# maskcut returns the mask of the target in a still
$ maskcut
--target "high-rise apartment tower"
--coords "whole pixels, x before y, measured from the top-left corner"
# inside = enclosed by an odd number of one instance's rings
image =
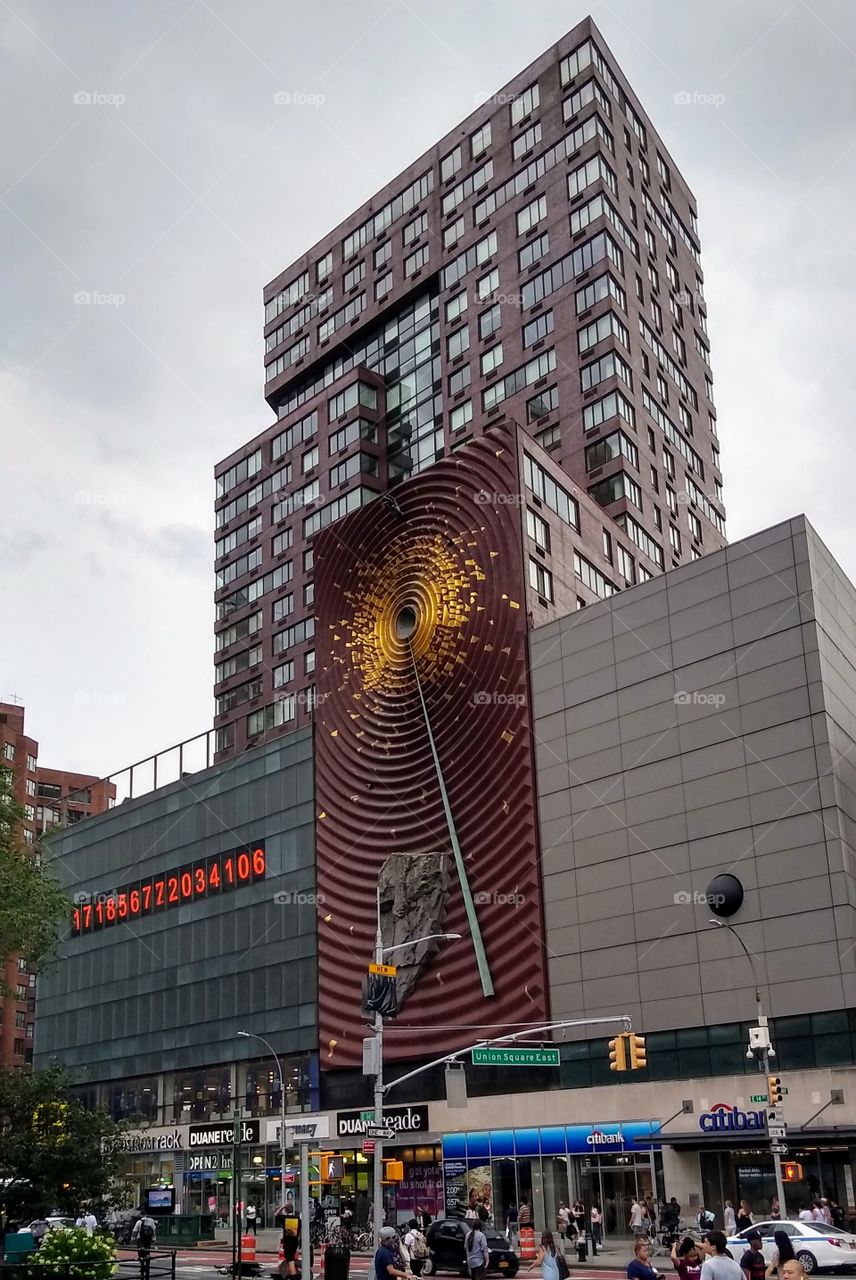
[[[216,467],[216,721],[220,759],[311,718],[314,663],[313,534],[506,418],[523,425],[536,443],[526,484],[534,499],[527,530],[542,560],[529,574],[534,601],[550,607],[549,537],[539,507],[572,525],[579,606],[724,545],[724,514],[695,199],[595,25],[588,17],[265,287],[265,396],[277,420]]]

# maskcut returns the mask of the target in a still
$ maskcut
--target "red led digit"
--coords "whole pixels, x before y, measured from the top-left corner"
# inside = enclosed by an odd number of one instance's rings
[[[252,853],[253,874],[258,878],[264,878],[266,867],[265,851],[260,848],[256,848]]]
[[[208,878],[209,888],[220,889],[221,885],[220,869],[219,864],[216,860],[210,864]]]
[[[73,910],[72,936],[79,935],[81,927],[81,914],[79,908],[75,907]]]
[[[152,883],[147,883],[142,886],[142,909],[143,913],[148,913],[151,907],[152,893]]]
[[[91,929],[92,911],[91,904],[85,904],[83,910],[83,927],[85,931]]]
[[[204,894],[206,889],[205,869],[201,866],[194,869],[194,889],[196,894]]]
[[[114,923],[117,914],[116,901],[112,896],[107,898],[105,906],[105,910],[106,918],[109,923]]]
[[[155,905],[159,907],[164,905],[165,895],[165,879],[160,879],[155,882]]]
[[[96,904],[95,913],[98,925],[103,925],[104,921],[104,903],[100,898]]]
[[[251,864],[249,855],[245,852],[239,852],[237,859],[237,871],[239,880],[248,880],[250,877]]]
[[[224,860],[224,872],[226,881],[231,885],[233,885],[235,881],[234,866],[234,860],[231,855]]]
[[[168,892],[167,901],[171,904],[179,901],[179,882],[177,876],[173,875],[168,877]]]
[[[130,912],[132,916],[137,916],[140,914],[141,900],[140,890],[135,888],[130,891],[129,900]]]
[[[120,919],[125,919],[128,915],[128,896],[126,892],[120,892],[118,895],[118,914]]]

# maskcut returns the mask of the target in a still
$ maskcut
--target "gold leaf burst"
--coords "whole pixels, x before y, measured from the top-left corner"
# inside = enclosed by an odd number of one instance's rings
[[[366,691],[383,687],[385,693],[406,693],[413,688],[413,671],[407,644],[396,635],[395,624],[399,610],[407,603],[415,609],[417,621],[412,640],[412,652],[420,664],[420,678],[430,681],[451,668],[458,655],[462,629],[477,603],[477,583],[486,579],[481,566],[462,548],[463,536],[451,539],[438,533],[416,535],[405,529],[390,542],[382,559],[355,567],[346,596],[353,610],[351,620],[340,620],[353,668],[360,673]]]

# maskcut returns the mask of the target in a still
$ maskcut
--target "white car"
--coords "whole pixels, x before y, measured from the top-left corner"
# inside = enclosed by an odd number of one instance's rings
[[[43,1219],[47,1224],[49,1230],[70,1228],[74,1226],[75,1219],[70,1217],[65,1217],[57,1215],[51,1215]],[[30,1233],[39,1220],[35,1220],[19,1229]]]
[[[760,1222],[728,1238],[728,1247],[738,1264],[748,1246],[748,1237],[758,1231],[762,1237],[762,1253],[769,1264],[776,1249],[774,1231],[784,1231],[790,1238],[794,1252],[808,1274],[824,1270],[832,1270],[856,1267],[856,1235],[839,1228],[815,1221],[784,1220]]]

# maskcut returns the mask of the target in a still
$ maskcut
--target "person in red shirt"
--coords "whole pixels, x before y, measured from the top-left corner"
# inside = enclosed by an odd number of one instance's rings
[[[695,1241],[690,1237],[686,1237],[678,1246],[677,1242],[673,1243],[671,1251],[671,1260],[680,1280],[700,1280],[702,1261]]]

